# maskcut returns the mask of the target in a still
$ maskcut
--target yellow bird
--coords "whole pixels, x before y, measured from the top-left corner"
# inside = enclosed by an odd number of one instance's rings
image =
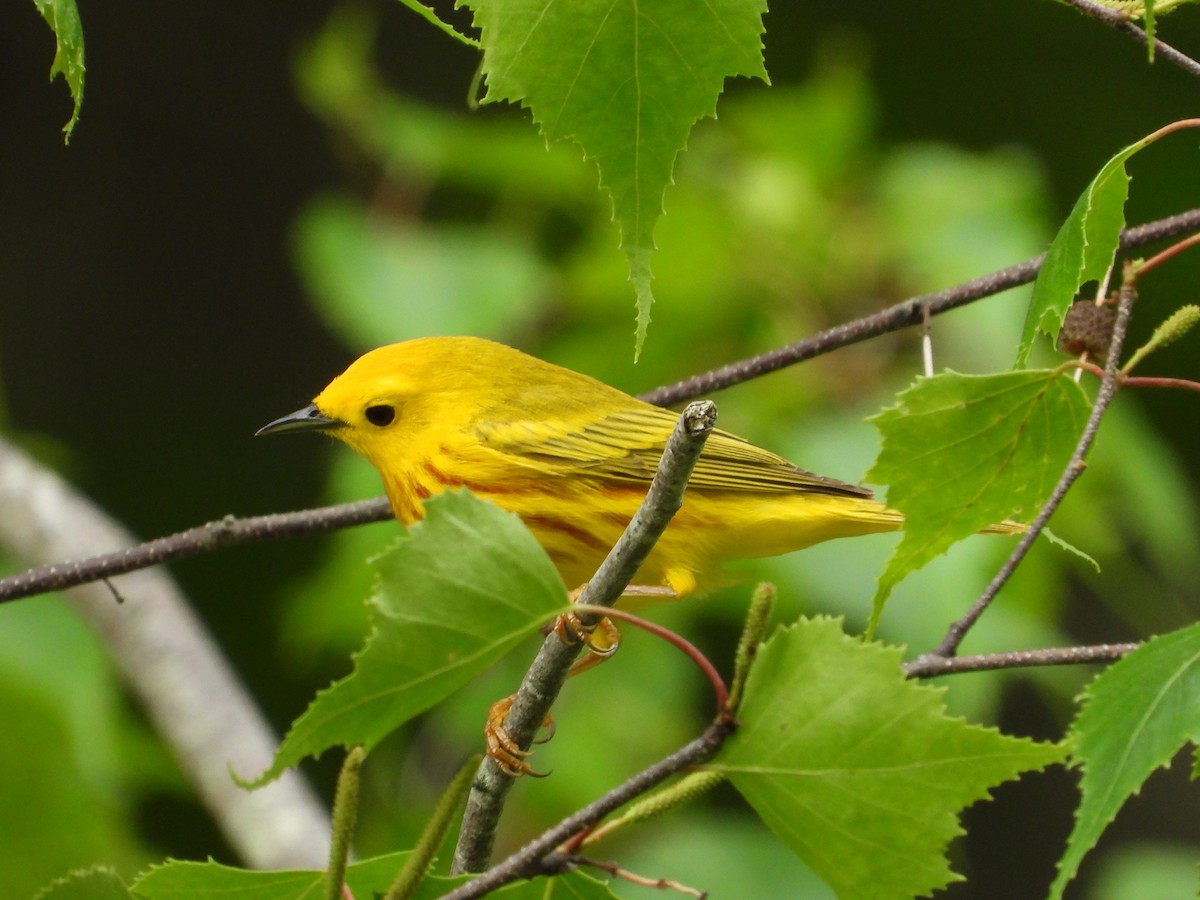
[[[585,375],[545,362],[503,345],[476,337],[434,337],[398,343],[368,352],[328,385],[308,407],[269,423],[257,433],[318,429],[340,439],[367,458],[380,473],[396,518],[406,525],[421,518],[423,500],[444,490],[464,487],[519,515],[548,553],[570,589],[586,583],[624,530],[646,493],[678,415],[639,400]],[[728,432],[717,430],[710,435],[690,480],[683,505],[635,577],[633,585],[669,588],[676,598],[720,583],[722,566],[729,561],[782,554],[831,539],[899,529],[904,517],[873,498],[869,489],[813,474]],[[1005,523],[993,530],[1020,530]]]

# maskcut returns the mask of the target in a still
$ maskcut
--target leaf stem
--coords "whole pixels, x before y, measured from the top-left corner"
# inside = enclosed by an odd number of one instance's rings
[[[347,865],[357,819],[359,792],[359,773],[366,754],[365,748],[360,745],[350,749],[343,763],[337,782],[335,793],[332,818],[333,826],[329,862],[326,874],[324,895],[327,900],[338,900],[342,897]]]
[[[480,755],[476,754],[464,762],[443,794],[420,839],[382,900],[408,900],[415,892],[426,875],[449,828],[469,789],[473,772],[481,762]]]
[[[714,665],[696,646],[680,635],[662,626],[621,609],[587,605],[577,603],[573,610],[593,613],[599,616],[618,619],[650,633],[666,641],[684,653],[701,671],[709,681],[716,699],[717,716],[726,715],[728,711],[729,691],[722,678]]]

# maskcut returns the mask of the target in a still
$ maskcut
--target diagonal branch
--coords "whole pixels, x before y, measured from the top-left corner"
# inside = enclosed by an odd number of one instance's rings
[[[1142,46],[1150,46],[1151,39],[1145,30],[1131,21],[1126,13],[1091,0],[1064,0],[1084,14],[1109,25]],[[1153,52],[1192,75],[1200,78],[1200,63],[1166,43],[1156,36],[1153,40]]]
[[[317,533],[384,520],[391,514],[383,497],[316,509],[241,519],[228,517],[142,544],[82,560],[45,566],[0,579],[0,603],[108,578],[169,561],[187,558],[243,543]],[[663,406],[675,405],[867,339],[924,322],[925,313],[937,315],[1034,280],[1044,257],[1040,256],[942,291],[913,298],[873,314],[829,329],[804,340],[761,355],[723,366],[686,380],[642,394],[643,400]],[[1200,228],[1200,209],[1193,209],[1123,231],[1120,243],[1121,250],[1135,249]]]
[[[581,604],[610,607],[616,603],[681,505],[689,476],[716,421],[716,406],[710,401],[691,403],[683,412],[667,444],[646,497],[627,528],[578,598]],[[567,645],[554,632],[548,635],[520,685],[502,727],[523,751],[528,749],[556,699],[581,648],[579,644]],[[515,780],[488,756],[478,770],[468,801],[452,866],[452,873],[482,871],[489,863],[503,803]]]
[[[641,399],[662,406],[670,406],[711,392],[720,390],[852,344],[911,326],[924,324],[926,314],[938,315],[984,298],[1033,281],[1044,260],[1044,254],[941,291],[908,299],[878,312],[826,330],[803,340],[754,357],[732,363],[674,384],[639,395]],[[1183,213],[1122,231],[1119,247],[1126,251],[1200,228],[1200,209],[1192,209]]]
[[[561,821],[502,862],[468,883],[443,896],[442,900],[464,900],[483,896],[513,881],[541,874],[557,874],[566,861],[558,858],[555,849],[572,836],[584,829],[594,825],[611,812],[675,774],[705,762],[715,755],[733,730],[733,724],[727,721],[718,721],[709,726],[700,736],[665,758],[645,769],[605,795]]]

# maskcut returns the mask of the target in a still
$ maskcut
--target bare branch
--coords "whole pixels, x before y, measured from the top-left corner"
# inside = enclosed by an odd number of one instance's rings
[[[52,564],[0,579],[0,603],[109,578],[163,563],[195,556],[244,543],[281,539],[306,534],[320,533],[350,526],[386,520],[393,516],[386,499],[381,497],[344,504],[301,511],[244,518],[230,516],[134,546],[72,562]]]
[[[646,497],[627,528],[577,600],[583,605],[610,607],[618,600],[681,504],[687,480],[716,421],[716,405],[707,401],[690,404],[683,412],[668,443]],[[548,635],[523,680],[502,726],[522,750],[528,749],[556,699],[579,652],[580,645],[567,645],[554,632]],[[488,756],[479,767],[468,801],[452,866],[453,873],[480,871],[488,865],[504,800],[515,779]]]
[[[1042,255],[947,289],[909,299],[881,311],[826,330],[806,339],[754,357],[732,363],[673,384],[639,395],[641,399],[662,406],[669,406],[729,387],[851,344],[925,322],[925,315],[938,315],[978,300],[1033,281],[1045,259]],[[1121,250],[1135,249],[1200,227],[1200,208],[1123,231],[1120,242]]]
[[[257,772],[270,761],[279,742],[173,581],[162,569],[147,569],[125,579],[120,590],[129,603],[117,604],[104,581],[74,588],[66,597],[102,636],[115,663],[164,739],[169,743],[200,798],[229,841],[246,863],[259,869],[322,868],[328,856],[330,827],[325,809],[297,772],[288,770],[280,780],[252,794],[235,785],[229,767]],[[0,547],[29,563],[89,555],[99,547],[132,543],[132,537],[53,473],[39,465],[0,438]]]
[[[125,549],[78,561],[52,564],[0,579],[0,603],[120,575],[152,565],[190,557],[242,543],[326,532],[344,527],[386,520],[391,514],[384,498],[373,499],[310,510],[239,519],[229,517]],[[664,406],[674,405],[852,344],[922,322],[926,311],[934,316],[1034,280],[1044,257],[1037,257],[949,289],[907,300],[874,314],[831,328],[807,339],[640,395],[643,400]],[[1194,209],[1123,231],[1120,244],[1121,250],[1130,250],[1200,228],[1200,209]]]
[[[1139,643],[1120,643],[1088,646],[1005,652],[958,657],[941,657],[928,653],[902,666],[908,678],[928,678],[951,674],[1041,666],[1072,665],[1114,661],[1138,648]]]
[[[1150,45],[1150,39],[1146,31],[1131,21],[1127,14],[1091,0],[1064,0],[1069,4],[1088,16],[1107,24],[1144,47]],[[1160,56],[1193,76],[1200,77],[1200,64],[1155,36],[1154,41],[1154,53]]]

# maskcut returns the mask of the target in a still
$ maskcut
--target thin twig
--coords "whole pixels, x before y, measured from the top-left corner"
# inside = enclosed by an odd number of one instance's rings
[[[1117,381],[1120,388],[1145,388],[1168,389],[1182,389],[1200,393],[1200,383],[1192,380],[1172,377],[1156,376],[1132,376],[1119,372]],[[1080,369],[1102,378],[1104,373],[1101,368],[1092,363],[1083,362],[1078,365]]]
[[[684,410],[666,446],[648,493],[628,527],[577,599],[584,605],[611,607],[626,588],[676,511],[680,508],[687,480],[716,421],[716,406],[709,401],[693,403]],[[522,750],[527,750],[558,695],[579,652],[580,644],[567,645],[553,632],[546,639],[518,689],[502,727]],[[453,873],[480,871],[488,866],[504,799],[515,780],[488,756],[480,766],[469,797],[451,869]]]
[[[1118,387],[1119,358],[1128,326],[1131,310],[1136,294],[1132,287],[1124,286],[1119,291],[1120,299],[1117,316],[1109,346],[1104,374],[1090,415],[1073,454],[1049,499],[993,580],[964,616],[951,625],[942,641],[931,655],[935,657],[954,657],[962,640],[1011,576],[1061,503],[1067,492],[1086,467],[1085,460],[1107,408]]]
[[[484,895],[516,880],[542,874],[553,874],[561,870],[567,859],[554,852],[557,847],[576,833],[598,822],[611,812],[675,774],[705,762],[715,755],[733,730],[733,724],[724,720],[712,723],[698,738],[639,773],[592,803],[564,819],[499,864],[468,883],[445,895],[441,900],[466,900]]]
[[[1070,665],[1115,661],[1139,647],[1140,643],[1119,643],[1087,646],[1004,652],[957,657],[941,657],[927,654],[902,666],[908,678],[928,678],[951,674],[1041,666]]]
[[[53,564],[0,579],[0,603],[115,576],[157,564],[190,557],[242,543],[326,532],[344,527],[386,520],[391,515],[384,497],[310,510],[239,519],[229,517],[125,549],[78,561]],[[931,315],[937,315],[1034,280],[1044,257],[1040,256],[936,293],[915,297],[871,315],[828,329],[807,339],[640,395],[643,400],[663,406],[672,406],[860,341],[921,323],[926,307]],[[1120,249],[1129,251],[1200,227],[1200,209],[1193,209],[1122,231]]]
[[[1143,46],[1149,46],[1150,39],[1146,31],[1132,22],[1126,14],[1091,0],[1064,0],[1069,4],[1088,16],[1105,23]],[[1200,64],[1155,36],[1154,41],[1154,53],[1169,61],[1193,76],[1200,77]]]
[[[230,516],[124,549],[71,562],[59,563],[29,570],[0,580],[0,603],[117,576],[163,563],[191,557],[244,543],[287,538],[307,534],[321,533],[349,526],[384,521],[393,516],[386,499],[382,497],[307,510],[243,518]]]
[[[978,300],[1033,281],[1044,260],[1044,254],[941,291],[912,298],[878,312],[826,330],[806,339],[639,395],[645,401],[663,406],[669,406],[723,389],[861,341],[922,323],[927,309],[930,316],[938,315]],[[1200,208],[1122,231],[1120,250],[1135,249],[1200,227]]]

